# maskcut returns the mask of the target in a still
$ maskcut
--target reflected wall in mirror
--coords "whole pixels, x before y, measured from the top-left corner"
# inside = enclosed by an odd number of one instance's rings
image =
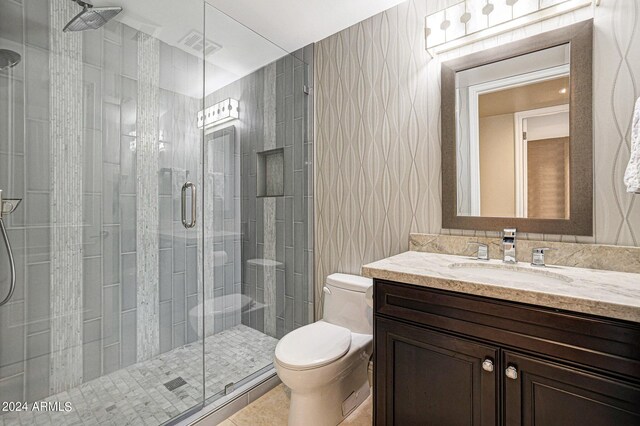
[[[473,68],[456,73],[457,168],[458,178],[457,193],[458,215],[469,216],[569,219],[569,197],[570,164],[569,158],[570,64],[570,44],[558,46]]]
[[[443,228],[485,230],[499,230],[506,227],[517,227],[519,231],[576,235],[592,235],[593,184],[592,143],[592,21],[589,20],[442,63],[442,100]]]

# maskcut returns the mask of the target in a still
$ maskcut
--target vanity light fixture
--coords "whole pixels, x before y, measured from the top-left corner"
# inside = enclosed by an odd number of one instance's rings
[[[458,2],[425,17],[425,47],[430,56],[454,49],[472,43],[557,16],[583,8],[600,5],[600,0],[555,0],[551,2],[511,0],[489,0],[485,1],[475,0],[459,0]]]
[[[239,101],[232,98],[228,98],[212,106],[207,108],[203,111],[198,112],[198,128],[209,128],[235,119],[239,119]]]
[[[168,141],[165,139],[163,130],[160,130],[159,133],[158,144],[158,148],[159,152],[165,152],[167,148]],[[134,130],[128,133],[128,136],[132,138],[129,143],[129,148],[131,152],[136,152],[137,146],[137,132]]]

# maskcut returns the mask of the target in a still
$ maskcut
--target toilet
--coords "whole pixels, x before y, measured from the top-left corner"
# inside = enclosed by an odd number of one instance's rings
[[[295,330],[284,336],[276,346],[274,363],[277,373],[281,380],[291,391],[290,410],[288,424],[292,426],[306,425],[315,426],[336,426],[369,396],[368,366],[373,348],[373,328],[372,309],[366,299],[367,290],[373,286],[372,280],[360,276],[336,273],[327,277],[324,289],[323,319]]]

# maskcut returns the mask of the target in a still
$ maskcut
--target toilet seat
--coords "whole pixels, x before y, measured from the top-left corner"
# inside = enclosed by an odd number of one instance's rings
[[[318,321],[293,331],[282,338],[276,346],[275,355],[277,362],[284,367],[293,370],[306,370],[320,367],[329,364],[345,355],[351,346],[351,331],[346,328],[322,321]]]

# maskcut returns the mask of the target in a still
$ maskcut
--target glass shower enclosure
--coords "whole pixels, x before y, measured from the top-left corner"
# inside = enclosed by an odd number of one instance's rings
[[[313,320],[313,296],[310,266],[312,257],[311,232],[312,191],[311,170],[312,147],[309,128],[308,90],[309,64],[303,59],[312,57],[312,46],[290,54],[206,3],[205,14],[206,50],[204,68],[204,109],[199,115],[199,125],[203,130],[203,238],[204,306],[205,397],[208,401],[221,396],[255,376],[272,370],[273,355],[278,339],[290,331]]]
[[[84,9],[72,0],[0,0],[0,192],[1,218],[7,238],[0,238],[0,303],[0,356],[0,424],[163,424],[172,422],[272,373],[273,349],[282,335],[313,320],[311,261],[312,152],[307,88],[312,47],[289,54],[201,0],[175,1],[129,0],[92,2],[95,8],[117,6],[124,9],[97,29],[64,32],[65,25]]]

